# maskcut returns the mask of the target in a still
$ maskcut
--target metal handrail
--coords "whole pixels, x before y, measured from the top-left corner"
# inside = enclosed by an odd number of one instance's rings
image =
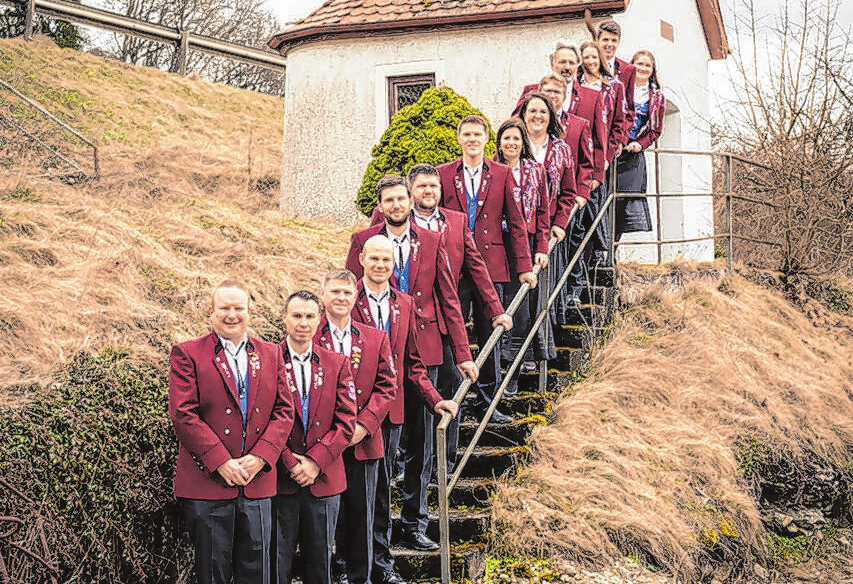
[[[82,142],[92,148],[93,152],[93,165],[95,178],[99,175],[99,158],[97,145],[89,140],[73,128],[52,114],[36,102],[27,97],[5,81],[0,80],[0,86],[7,90],[46,117],[73,135]],[[68,164],[87,176],[89,175],[76,164],[72,162],[60,154],[53,148],[49,146],[28,132],[21,126],[10,119],[4,117],[3,121],[34,140],[45,148]]]
[[[780,246],[778,242],[759,240],[734,234],[732,215],[732,200],[741,200],[773,208],[779,208],[775,204],[751,197],[732,193],[732,172],[733,160],[766,170],[773,170],[769,166],[732,153],[697,150],[654,148],[646,150],[655,156],[655,193],[618,193],[618,186],[616,176],[616,164],[611,165],[611,181],[615,198],[625,198],[641,196],[655,196],[656,212],[656,225],[658,237],[657,241],[633,241],[615,242],[615,213],[611,214],[610,255],[615,266],[617,258],[615,252],[619,246],[655,245],[657,249],[657,261],[660,265],[664,245],[691,243],[725,238],[727,242],[726,260],[728,269],[732,269],[735,239],[743,240],[765,245]],[[662,240],[662,199],[669,197],[678,198],[700,196],[716,198],[726,197],[726,232],[703,237],[684,239]],[[723,157],[726,165],[725,174],[725,191],[705,193],[661,193],[661,171],[660,158],[667,155],[686,156],[700,156],[712,158]]]
[[[574,267],[580,259],[600,222],[604,219],[614,199],[612,193],[606,200],[574,255],[548,297],[547,301],[540,311],[521,347],[506,373],[462,458],[456,465],[449,484],[447,469],[447,430],[452,418],[448,413],[443,414],[437,428],[437,471],[438,485],[440,549],[442,584],[450,584],[450,553],[448,496],[455,487],[464,468],[514,374],[543,322],[548,323],[546,319],[552,306]],[[478,355],[476,363],[480,367],[503,333],[503,326],[497,326]],[[510,316],[514,315],[530,287],[524,282],[506,311]],[[461,404],[471,385],[470,379],[465,379],[460,385],[453,399],[457,404]],[[547,374],[545,360],[540,365],[540,387],[546,378]],[[556,245],[556,238],[552,237],[549,243],[549,257]],[[573,219],[579,208],[576,204],[571,211],[569,222]],[[538,265],[533,268],[536,275],[542,270]],[[547,274],[550,275],[550,262]],[[549,285],[547,277],[545,285]]]
[[[235,61],[277,71],[284,71],[286,67],[286,60],[278,54],[209,37],[203,36],[132,18],[108,11],[60,0],[0,0],[0,5],[26,9],[27,18],[24,36],[30,39],[32,32],[33,14],[37,12],[64,20],[165,44],[173,44],[184,48],[179,66],[182,71],[186,71],[187,49],[226,58]]]

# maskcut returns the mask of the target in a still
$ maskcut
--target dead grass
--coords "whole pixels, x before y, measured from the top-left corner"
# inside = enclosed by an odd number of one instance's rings
[[[26,152],[0,176],[0,355],[0,387],[41,381],[79,351],[96,351],[108,345],[126,346],[141,357],[162,356],[172,343],[207,331],[206,305],[211,285],[226,277],[240,277],[253,289],[255,332],[273,339],[280,335],[278,313],[286,295],[300,287],[316,287],[325,269],[341,262],[347,248],[350,226],[306,222],[282,215],[278,208],[281,153],[282,101],[272,97],[104,60],[93,56],[61,49],[42,39],[29,44],[19,40],[0,40],[0,74],[101,145],[103,170],[100,179],[74,187],[45,177],[35,161],[35,154]]]
[[[495,506],[495,545],[497,554],[537,554],[600,566],[632,553],[645,562],[662,567],[680,581],[692,583],[704,578],[703,560],[760,561],[765,552],[764,531],[748,480],[741,446],[753,444],[795,457],[810,451],[842,468],[850,468],[853,439],[853,359],[851,319],[825,318],[820,326],[776,292],[737,277],[725,277],[713,267],[675,266],[654,272],[622,270],[622,298],[625,304],[606,345],[594,358],[587,380],[567,390],[556,408],[552,424],[534,433],[532,463],[498,491]]]

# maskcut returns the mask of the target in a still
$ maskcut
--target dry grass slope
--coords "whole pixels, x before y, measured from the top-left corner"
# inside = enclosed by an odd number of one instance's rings
[[[45,177],[31,153],[3,157],[0,178],[0,355],[0,386],[36,383],[79,351],[97,351],[107,345],[125,345],[142,358],[162,357],[171,343],[206,331],[206,302],[210,286],[229,275],[244,279],[255,292],[255,330],[263,336],[275,338],[280,334],[278,315],[284,297],[298,287],[315,287],[324,270],[341,261],[348,243],[349,229],[338,225],[308,223],[282,214],[278,209],[283,103],[272,97],[105,60],[93,56],[59,48],[43,38],[31,43],[15,40],[0,40],[0,76],[100,145],[103,159],[102,178],[76,187]]]
[[[663,567],[682,582],[708,581],[702,571],[703,560],[763,561],[765,534],[752,492],[750,451],[782,453],[793,458],[810,451],[848,473],[853,465],[853,319],[833,315],[813,302],[808,317],[779,294],[735,276],[728,278],[711,268],[676,267],[653,278],[622,271],[624,308],[605,346],[595,356],[588,379],[568,389],[555,410],[552,424],[539,430],[533,439],[534,461],[498,491],[495,509],[495,542],[497,554],[540,555],[593,565],[607,565],[628,554]]]

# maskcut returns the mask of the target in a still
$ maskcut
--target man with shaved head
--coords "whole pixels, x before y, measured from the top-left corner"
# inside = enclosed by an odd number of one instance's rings
[[[407,424],[412,448],[416,455],[407,459],[406,480],[403,485],[404,501],[401,514],[416,525],[422,508],[426,508],[425,489],[429,476],[424,477],[424,472],[431,472],[432,422],[426,418],[426,410],[440,414],[446,412],[457,415],[457,403],[441,399],[421,357],[414,333],[418,330],[417,307],[411,296],[389,285],[394,271],[394,246],[386,235],[376,234],[366,239],[357,258],[362,277],[357,286],[356,299],[352,314],[353,320],[374,326],[389,333],[393,361],[397,370],[397,393],[382,427],[385,453],[384,461],[378,469],[376,504],[374,512],[372,581],[377,583],[398,584],[403,581],[394,571],[394,561],[390,551],[391,522],[390,487],[394,457],[399,443],[403,422]],[[404,542],[413,547],[416,541]]]
[[[169,412],[179,444],[174,490],[183,510],[195,551],[195,568],[199,582],[231,582],[249,584],[270,581],[271,498],[276,492],[276,464],[294,422],[294,406],[285,385],[285,369],[281,352],[277,346],[247,335],[251,311],[249,292],[245,285],[235,280],[225,280],[212,291],[210,310],[212,331],[205,336],[173,345],[170,358],[169,393]]]

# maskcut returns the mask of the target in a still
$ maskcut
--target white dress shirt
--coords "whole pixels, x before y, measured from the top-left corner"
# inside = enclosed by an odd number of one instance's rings
[[[290,342],[289,337],[286,340],[291,357],[296,384],[302,398],[310,398],[311,378],[311,363],[312,351],[310,347],[303,353],[299,354],[294,350]],[[307,387],[303,387],[303,370],[304,372],[304,377]]]
[[[390,317],[390,287],[387,283],[385,288],[378,296],[365,285],[365,291],[368,297],[368,302],[375,326],[383,330]],[[382,318],[380,323],[380,313]]]
[[[248,358],[246,350],[247,336],[245,335],[239,344],[235,345],[232,341],[223,338],[217,335],[224,349],[229,366],[237,381],[236,386],[241,394],[246,391],[246,380],[248,369]]]
[[[529,141],[529,145],[531,153],[536,161],[541,164],[545,164],[545,160],[549,139],[547,137],[541,147],[537,147],[532,140]]]
[[[341,330],[329,320],[329,327],[332,340],[332,345],[335,352],[344,353],[347,357],[351,356],[352,338],[352,334],[351,321],[348,320],[347,324]],[[343,345],[343,351],[341,351],[341,345]]]
[[[483,165],[473,168],[469,167],[465,164],[463,164],[466,195],[476,198],[479,192],[482,180],[483,169]],[[473,184],[474,192],[470,194],[470,190],[472,187],[472,178],[473,180]]]
[[[425,217],[419,214],[415,211],[413,214],[414,221],[418,226],[431,231],[440,231],[440,215],[439,210],[437,207],[429,217]]]
[[[411,230],[407,228],[405,232],[398,237],[392,234],[388,230],[387,236],[392,243],[394,248],[394,262],[395,266],[404,268],[406,263],[408,263],[411,246]],[[400,250],[402,250],[402,260],[403,266],[399,266],[400,260]]]

